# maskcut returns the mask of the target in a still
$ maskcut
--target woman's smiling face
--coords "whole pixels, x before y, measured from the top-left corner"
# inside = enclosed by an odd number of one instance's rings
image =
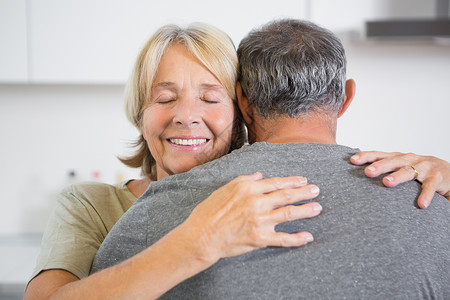
[[[228,152],[230,146],[234,116],[234,103],[220,82],[210,71],[181,44],[173,44],[167,49],[160,62],[153,83],[149,102],[144,111],[142,123],[142,132],[150,151],[156,162],[158,180],[170,175],[185,172],[198,165],[205,163],[222,156]]]

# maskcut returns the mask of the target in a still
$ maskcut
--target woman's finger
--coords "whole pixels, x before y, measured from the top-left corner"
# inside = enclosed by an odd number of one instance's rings
[[[402,183],[415,179],[419,180],[422,178],[416,177],[416,169],[419,174],[423,177],[428,178],[422,184],[422,189],[420,194],[417,200],[417,205],[421,208],[427,208],[430,204],[435,192],[437,191],[439,183],[438,177],[432,175],[428,176],[428,171],[423,168],[421,172],[418,167],[411,168],[410,166],[406,166],[391,174],[383,178],[383,184],[388,187],[394,187]]]
[[[416,167],[412,168],[410,165],[402,167],[401,168],[389,175],[383,178],[383,184],[388,187],[394,187],[402,183],[416,179],[416,172],[415,170],[419,171],[420,170]],[[425,175],[422,171],[421,175]]]
[[[259,172],[254,173],[249,175],[241,175],[233,179],[230,183],[232,182],[236,183],[246,181],[254,181],[259,180],[263,178],[262,174]]]
[[[282,247],[298,247],[306,244],[313,241],[314,239],[312,234],[308,232],[289,233],[279,232],[273,232],[269,237],[266,243],[268,247],[269,246]]]
[[[365,168],[365,174],[369,177],[376,177],[382,174],[396,171],[404,167],[410,167],[419,157],[414,154],[397,154],[379,160],[372,163],[372,164]]]
[[[254,183],[254,188],[253,192],[258,193],[262,193],[262,194],[284,189],[291,189],[304,186],[307,184],[307,178],[300,176],[290,176],[288,177],[273,177],[265,179],[261,179],[255,182]]]
[[[356,165],[362,165],[368,163],[374,162],[374,161],[394,156],[400,154],[397,152],[392,152],[372,151],[361,151],[350,158],[351,162]]]
[[[276,225],[282,223],[290,221],[313,217],[318,215],[322,211],[322,207],[318,202],[314,202],[301,205],[290,205],[278,208],[261,217],[265,221],[272,225]]]
[[[438,181],[433,178],[434,179],[429,179],[425,180],[422,184],[422,189],[421,193],[418,198],[417,203],[417,205],[421,208],[426,208],[429,206],[438,187]]]
[[[320,192],[320,190],[316,185],[311,184],[296,188],[278,190],[268,193],[261,197],[260,204],[257,206],[264,205],[267,210],[272,210],[276,208],[284,206],[293,204],[301,201],[310,200],[318,196]]]

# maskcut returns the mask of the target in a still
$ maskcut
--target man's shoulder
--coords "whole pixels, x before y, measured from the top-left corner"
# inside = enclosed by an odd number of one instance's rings
[[[338,145],[320,144],[316,143],[312,144],[298,143],[278,144],[262,142],[258,142],[251,145],[247,145],[222,157],[194,168],[187,172],[170,176],[159,181],[151,184],[147,194],[152,194],[167,190],[200,189],[204,190],[209,187],[216,188],[227,183],[236,177],[242,175],[249,175],[259,171],[266,177],[300,175],[305,175],[299,173],[303,171],[307,172],[310,168],[316,171],[324,170],[310,166],[327,165],[333,164],[333,166],[351,165],[349,157],[360,150]]]
[[[251,145],[247,145],[224,156],[215,160],[195,168],[185,174],[186,177],[194,174],[198,175],[210,171],[229,172],[227,173],[244,175],[250,170],[263,171],[265,168],[270,169],[276,168],[281,162],[294,168],[297,166],[290,164],[293,162],[298,164],[310,162],[319,163],[325,161],[330,161],[334,160],[341,162],[348,157],[348,164],[350,156],[358,152],[360,150],[341,145],[337,145],[316,143],[275,143],[259,142]],[[286,166],[285,169],[290,169]]]

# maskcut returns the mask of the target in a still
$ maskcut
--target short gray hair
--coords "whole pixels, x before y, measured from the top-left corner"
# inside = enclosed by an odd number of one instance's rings
[[[346,61],[344,49],[339,39],[331,32],[312,23],[293,19],[284,19],[274,21],[252,31],[242,40],[238,48],[239,68],[239,78],[243,91],[250,103],[256,107],[264,118],[273,118],[282,115],[288,115],[294,117],[316,111],[338,112],[343,104],[346,75]]]

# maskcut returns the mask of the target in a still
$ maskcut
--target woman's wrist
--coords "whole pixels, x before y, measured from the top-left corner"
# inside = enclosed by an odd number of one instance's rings
[[[186,260],[195,266],[195,269],[199,269],[204,270],[218,261],[220,257],[216,251],[210,247],[210,243],[208,242],[206,234],[204,232],[205,228],[198,228],[191,225],[188,220],[187,220],[172,231],[168,236],[172,241],[170,241],[178,245],[177,249],[182,250]],[[170,235],[174,235],[171,238]]]

